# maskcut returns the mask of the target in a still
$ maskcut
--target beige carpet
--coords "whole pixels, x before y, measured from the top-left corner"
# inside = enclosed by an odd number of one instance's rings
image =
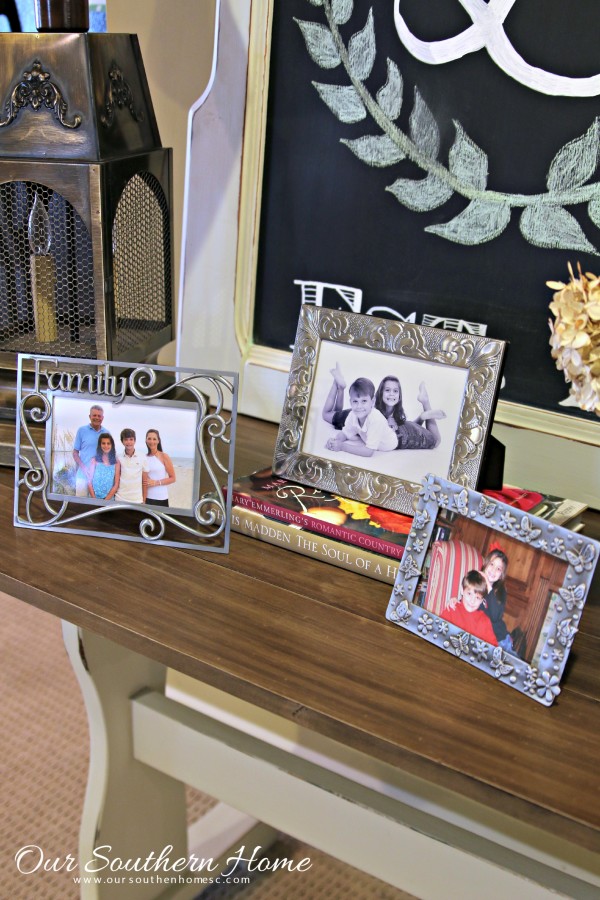
[[[77,855],[78,823],[83,801],[88,759],[88,740],[86,719],[78,686],[63,645],[60,623],[52,616],[0,593],[1,644],[0,683],[0,713],[2,738],[0,748],[0,898],[16,900],[75,900],[79,893],[68,872],[39,872],[22,876],[15,865],[15,853],[31,844],[43,848],[47,858],[64,858],[67,853]],[[313,868],[303,873],[278,872],[258,875],[249,886],[204,891],[206,899],[239,897],[248,900],[321,900],[410,900],[410,896],[283,835],[271,855],[299,860],[309,855]],[[192,822],[212,804],[211,799],[188,789],[188,817]],[[125,886],[122,898],[128,900]]]

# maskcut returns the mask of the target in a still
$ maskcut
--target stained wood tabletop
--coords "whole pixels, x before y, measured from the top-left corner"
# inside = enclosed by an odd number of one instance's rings
[[[600,853],[600,769],[598,762],[600,727],[600,577],[596,574],[562,683],[562,693],[548,709],[385,620],[390,586],[233,532],[228,555],[12,527],[13,472],[5,468],[0,474],[0,590],[243,699],[408,772]],[[274,425],[242,417],[238,419],[235,475],[241,475],[270,464],[276,436]],[[587,513],[585,534],[600,538],[600,513]]]

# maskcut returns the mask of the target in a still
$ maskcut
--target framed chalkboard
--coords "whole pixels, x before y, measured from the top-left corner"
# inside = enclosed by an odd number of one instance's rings
[[[287,351],[292,344],[302,301],[487,335],[510,342],[501,402],[555,414],[551,421],[587,421],[586,441],[599,436],[595,417],[565,403],[569,391],[549,354],[549,279],[568,279],[567,262],[589,271],[600,271],[599,93],[596,29],[597,7],[594,0],[529,0],[528,4],[490,1],[483,22],[481,4],[410,0],[287,0],[272,4],[266,121],[261,170],[260,213],[253,298],[252,343],[268,350]]]

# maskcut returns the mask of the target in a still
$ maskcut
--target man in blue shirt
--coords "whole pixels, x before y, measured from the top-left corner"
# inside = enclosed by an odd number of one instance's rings
[[[102,427],[104,416],[103,408],[98,405],[93,405],[90,410],[90,423],[80,427],[77,431],[74,444],[73,455],[77,467],[76,476],[76,497],[89,497],[88,482],[88,467],[96,453],[100,434],[111,434],[108,430]]]

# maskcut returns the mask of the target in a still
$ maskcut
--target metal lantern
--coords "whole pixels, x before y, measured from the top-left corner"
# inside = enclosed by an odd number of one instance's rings
[[[162,148],[136,35],[70,32],[68,1],[38,3],[38,34],[0,34],[0,366],[15,368],[17,351],[82,358],[142,361],[172,338],[172,150]],[[73,28],[81,28],[81,21],[75,17]],[[40,26],[40,6],[46,16]]]

